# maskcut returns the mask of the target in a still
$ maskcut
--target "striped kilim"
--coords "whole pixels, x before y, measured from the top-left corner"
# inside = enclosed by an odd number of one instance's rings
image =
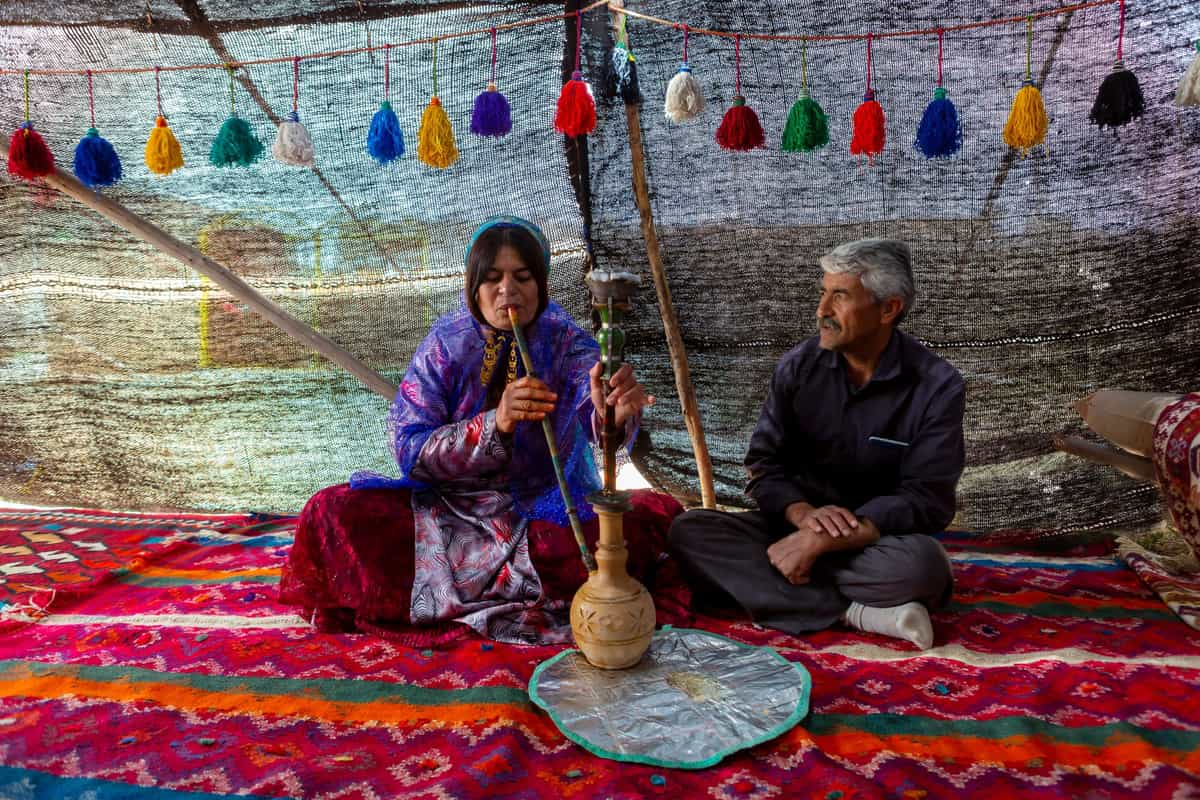
[[[566,740],[525,693],[533,669],[557,649],[503,645],[474,638],[442,650],[411,649],[365,635],[319,635],[275,598],[279,572],[291,541],[291,519],[23,511],[0,513],[0,547],[57,547],[27,534],[84,527],[87,540],[111,547],[137,533],[140,554],[100,575],[81,560],[59,563],[58,571],[81,570],[88,588],[36,604],[17,596],[0,615],[0,798],[129,798],[294,797],[355,800],[405,798],[748,798],[1195,797],[1200,789],[1200,632],[1185,625],[1102,542],[1050,555],[1014,535],[946,535],[957,583],[953,604],[935,615],[936,647],[922,654],[897,641],[837,628],[797,638],[758,628],[744,621],[701,617],[696,625],[750,644],[771,646],[813,675],[812,713],[794,730],[705,770],[680,771],[603,761]],[[36,594],[51,586],[47,574],[22,574],[24,591]]]

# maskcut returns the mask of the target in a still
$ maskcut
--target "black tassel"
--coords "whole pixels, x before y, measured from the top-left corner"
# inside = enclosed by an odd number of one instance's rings
[[[638,81],[634,56],[625,46],[618,44],[612,48],[605,66],[605,98],[612,99],[619,97],[627,104],[641,104],[643,100]]]
[[[1125,67],[1122,61],[1118,60],[1109,74],[1102,83],[1090,114],[1091,122],[1101,127],[1108,126],[1116,128],[1142,116],[1145,108],[1143,95],[1138,81],[1135,75]]]

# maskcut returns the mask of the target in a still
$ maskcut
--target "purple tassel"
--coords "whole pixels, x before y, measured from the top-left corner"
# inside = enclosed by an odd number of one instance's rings
[[[502,137],[508,134],[512,127],[510,105],[505,96],[497,90],[495,83],[489,83],[486,90],[478,95],[475,100],[470,128],[471,132],[479,136]]]

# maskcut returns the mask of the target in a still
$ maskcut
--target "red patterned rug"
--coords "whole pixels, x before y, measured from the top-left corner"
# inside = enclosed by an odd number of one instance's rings
[[[704,618],[696,625],[747,643],[769,645],[806,667],[813,677],[812,714],[788,734],[700,771],[678,771],[604,761],[568,742],[527,698],[525,687],[534,667],[557,651],[472,641],[444,650],[414,650],[363,635],[318,635],[275,599],[275,585],[290,542],[291,521],[250,517],[152,516],[63,511],[0,513],[0,548],[30,547],[0,556],[0,564],[36,565],[42,570],[5,574],[8,606],[0,615],[0,798],[206,798],[226,796],[332,798],[762,798],[1135,797],[1200,797],[1200,633],[1184,625],[1102,544],[1050,555],[1015,534],[946,536],[958,583],[954,604],[934,617],[938,646],[923,654],[887,638],[834,629],[800,638],[758,629],[744,622]],[[45,558],[49,552],[70,553],[76,560]]]

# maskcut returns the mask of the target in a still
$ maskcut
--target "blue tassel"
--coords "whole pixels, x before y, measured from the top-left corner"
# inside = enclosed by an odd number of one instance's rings
[[[398,119],[389,102],[385,100],[372,118],[367,139],[367,149],[369,154],[382,165],[386,164],[402,156],[405,151],[403,136]]]
[[[73,167],[76,175],[82,183],[91,188],[112,185],[122,178],[122,168],[119,158],[112,145],[100,135],[95,127],[88,129],[87,134],[80,141],[75,150]]]
[[[918,150],[928,158],[946,158],[956,153],[961,148],[962,136],[958,115],[955,106],[947,97],[945,89],[939,86],[935,91],[934,98],[927,107],[921,120],[915,145]]]
[[[485,91],[478,95],[475,100],[469,131],[479,136],[502,137],[508,134],[512,129],[510,104],[505,96],[498,91],[495,83],[489,83]]]

